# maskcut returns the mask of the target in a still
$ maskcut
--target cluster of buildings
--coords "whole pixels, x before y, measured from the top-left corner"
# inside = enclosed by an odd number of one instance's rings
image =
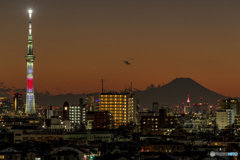
[[[99,106],[97,111],[89,108],[87,104],[81,98],[78,104],[70,105],[66,102],[64,103],[61,111],[55,110],[51,107],[45,110],[44,116],[40,116],[36,114],[36,116],[16,117],[1,116],[1,123],[5,125],[1,128],[0,137],[0,158],[5,159],[9,159],[16,157],[15,159],[28,159],[41,160],[46,159],[67,160],[84,159],[82,160],[105,159],[113,159],[133,160],[156,159],[201,159],[205,160],[210,159],[226,159],[226,157],[217,156],[213,157],[209,156],[211,151],[220,152],[239,152],[240,134],[236,121],[232,124],[227,123],[223,124],[218,122],[220,112],[222,117],[223,108],[221,108],[215,113],[208,114],[204,113],[187,113],[181,114],[175,113],[167,106],[160,106],[154,101],[152,110],[146,110],[132,114],[132,102],[136,101],[136,96],[130,92],[120,93],[122,94],[109,92],[100,94]],[[222,102],[221,107],[235,108],[230,106],[238,106],[237,100],[229,99]],[[127,122],[124,121],[125,116]],[[223,129],[220,128],[224,125]]]
[[[68,102],[64,102],[61,110],[52,107],[44,108],[44,115],[32,114],[21,116],[17,115],[11,116],[2,114],[0,121],[0,140],[2,145],[0,145],[0,157],[17,156],[22,157],[19,159],[28,159],[29,153],[35,159],[39,160],[46,159],[105,159],[103,158],[133,160],[137,159],[141,160],[151,158],[156,159],[160,158],[164,159],[204,159],[215,158],[210,156],[210,151],[221,152],[240,151],[239,145],[240,143],[238,136],[240,136],[238,120],[240,103],[235,99],[229,99],[223,100],[216,111],[212,112],[203,105],[203,109],[192,109],[193,105],[188,106],[192,112],[175,113],[173,109],[166,105],[160,105],[154,101],[152,105],[152,110],[137,111],[136,95],[131,92],[131,88],[124,91],[126,92],[119,93],[113,92],[101,93],[96,104],[94,97],[90,95],[86,95],[86,99],[79,98],[79,103],[69,105]],[[46,145],[50,150],[43,151],[35,150],[34,152],[32,148],[22,149],[25,144]],[[225,157],[216,156],[217,160]]]
[[[203,160],[214,159],[229,159],[229,157],[217,156],[213,157],[210,151],[219,152],[233,152],[238,153],[240,150],[240,133],[239,129],[240,125],[240,104],[237,99],[232,99],[218,100],[215,106],[203,102],[202,96],[199,103],[191,105],[189,95],[186,104],[178,105],[171,107],[165,104],[159,105],[158,101],[152,103],[152,110],[147,110],[139,111],[140,106],[137,98],[130,88],[121,93],[111,92],[102,92],[97,100],[92,95],[86,95],[84,99],[80,98],[78,103],[72,104],[64,102],[62,107],[58,108],[52,106],[41,108],[35,103],[33,73],[33,63],[35,59],[33,52],[32,30],[31,19],[32,11],[29,11],[28,53],[25,57],[27,62],[27,78],[26,105],[23,101],[23,96],[20,92],[13,95],[13,103],[10,102],[10,98],[6,97],[0,97],[0,159],[29,160],[95,160],[93,159],[104,160],[108,159],[115,160],[134,160],[155,159],[182,160],[199,159]]]

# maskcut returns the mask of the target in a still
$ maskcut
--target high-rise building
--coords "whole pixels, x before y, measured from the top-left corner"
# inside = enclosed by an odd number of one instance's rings
[[[116,128],[120,127],[118,126],[123,126],[131,123],[135,123],[136,125],[136,95],[131,93],[131,91],[126,89],[124,93],[115,93],[117,92],[111,93],[112,92],[104,93],[100,94],[100,102],[99,111],[107,111],[112,114],[113,120],[113,126]]]
[[[26,106],[25,113],[30,114],[34,114],[36,113],[35,108],[35,102],[34,87],[33,70],[33,64],[35,57],[33,54],[33,48],[32,31],[32,27],[31,20],[32,10],[29,10],[29,27],[28,44],[28,53],[25,57],[25,58],[27,62],[27,81],[26,98]]]
[[[85,95],[85,103],[88,107],[88,111],[95,111],[95,105],[94,96],[90,95],[86,94],[88,95]]]
[[[84,104],[83,106],[83,100],[81,97],[79,100],[79,105],[75,104],[76,105],[70,105],[69,108],[68,116],[70,120],[70,123],[73,125],[83,125],[83,126],[85,125],[86,117],[86,109]]]
[[[218,125],[218,129],[220,130],[223,129],[228,126],[232,125],[234,122],[233,110],[231,109],[221,109],[217,111],[216,114],[216,124]]]
[[[80,116],[81,118],[81,107],[78,105],[70,105],[69,108],[69,115],[70,123],[73,124],[80,124],[81,120]]]
[[[235,120],[236,124],[236,126],[240,127],[240,104],[237,99],[232,99],[232,98],[230,99],[226,99],[222,101],[221,105],[221,109],[231,109],[232,111],[232,115]]]
[[[13,100],[14,108],[15,112],[22,111],[23,111],[23,105],[24,107],[23,100],[23,94],[21,93],[14,93],[13,96]]]

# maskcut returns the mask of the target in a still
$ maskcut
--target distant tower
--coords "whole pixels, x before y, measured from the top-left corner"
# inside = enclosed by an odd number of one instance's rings
[[[190,99],[188,94],[187,103],[189,107],[190,105]]]
[[[26,106],[25,113],[31,114],[35,114],[36,113],[35,108],[35,100],[34,89],[33,72],[33,64],[35,57],[33,54],[33,48],[32,31],[31,18],[32,10],[29,10],[29,27],[28,44],[28,53],[25,57],[27,62],[27,81],[26,98]]]

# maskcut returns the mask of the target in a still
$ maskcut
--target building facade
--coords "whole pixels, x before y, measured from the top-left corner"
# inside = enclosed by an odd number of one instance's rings
[[[223,129],[228,126],[233,124],[234,122],[233,110],[231,109],[221,109],[217,111],[216,114],[216,123],[218,127],[219,130]]]
[[[16,112],[20,111],[23,112],[23,105],[24,107],[23,100],[23,94],[21,93],[14,93],[13,96],[13,101],[15,113]]]
[[[124,93],[114,93],[108,92],[110,93],[103,93],[99,95],[100,99],[99,110],[102,111],[107,111],[112,114],[114,128],[118,128],[120,126],[126,126],[127,124],[134,123],[136,124],[136,95],[131,93],[131,92],[126,90]]]
[[[159,109],[159,116],[142,116],[140,122],[141,130],[140,130],[143,135],[154,134],[161,134],[160,128],[172,128],[179,127],[180,125],[179,121],[178,121],[177,117],[169,115],[167,115],[167,109]],[[160,133],[155,133],[158,132]]]

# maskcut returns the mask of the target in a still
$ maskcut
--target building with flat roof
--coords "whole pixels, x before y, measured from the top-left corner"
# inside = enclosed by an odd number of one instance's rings
[[[107,111],[112,114],[114,128],[118,128],[120,126],[126,126],[127,124],[134,123],[136,124],[136,95],[131,93],[131,91],[127,90],[126,89],[124,93],[120,93],[112,92],[104,93],[100,94],[100,98],[99,111]]]
[[[216,113],[216,123],[218,127],[219,130],[223,129],[228,126],[232,125],[234,122],[233,110],[231,109],[220,109],[222,110],[218,110]]]

